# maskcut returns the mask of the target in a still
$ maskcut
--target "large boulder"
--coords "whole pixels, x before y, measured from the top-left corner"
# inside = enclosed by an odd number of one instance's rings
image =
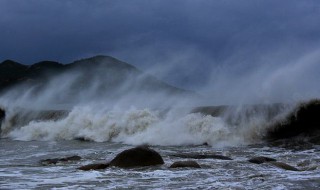
[[[114,166],[124,168],[136,167],[147,166],[151,166],[164,164],[164,162],[162,158],[159,153],[145,146],[140,146],[138,147],[126,150],[120,153],[110,162],[110,166]]]

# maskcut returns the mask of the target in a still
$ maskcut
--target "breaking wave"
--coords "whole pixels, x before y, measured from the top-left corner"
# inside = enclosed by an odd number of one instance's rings
[[[207,108],[198,108],[193,110],[180,108],[167,110],[144,109],[133,107],[127,110],[119,109],[113,109],[109,110],[100,108],[95,106],[78,106],[74,108],[69,112],[59,111],[44,112],[31,114],[30,110],[19,110],[20,112],[8,111],[6,117],[2,123],[2,137],[17,140],[29,141],[34,140],[44,141],[61,140],[80,140],[100,142],[115,142],[135,145],[144,144],[169,146],[170,145],[198,145],[207,144],[214,147],[235,146],[244,145],[261,142],[267,133],[267,128],[270,123],[270,119],[275,120],[278,118],[283,118],[285,114],[292,110],[292,106],[285,106],[273,105],[271,106],[250,106],[238,108],[232,107],[212,107],[211,110]]]
[[[219,142],[223,140],[227,141],[232,134],[221,118],[195,113],[180,115],[176,113],[170,112],[163,115],[158,111],[154,111],[147,109],[140,109],[132,108],[126,111],[103,111],[99,113],[88,107],[77,107],[70,112],[67,117],[56,121],[52,120],[46,121],[30,121],[27,125],[16,128],[7,133],[7,137],[19,140],[64,140],[81,139],[99,142],[111,141],[114,142],[120,142],[130,144],[139,144],[176,145],[192,144],[215,143]]]

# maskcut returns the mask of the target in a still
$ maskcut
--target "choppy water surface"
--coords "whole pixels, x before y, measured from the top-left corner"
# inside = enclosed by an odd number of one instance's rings
[[[131,169],[108,168],[100,171],[80,171],[75,168],[86,164],[104,162],[113,158],[116,154],[125,149],[131,148],[132,146],[122,144],[73,141],[16,141],[5,139],[1,139],[0,150],[0,183],[1,189],[123,189],[219,189],[223,188],[230,189],[255,189],[259,188],[268,189],[318,189],[320,186],[320,170],[319,166],[320,160],[320,147],[315,147],[305,150],[290,150],[281,148],[269,147],[263,145],[255,146],[245,146],[219,149],[208,146],[153,146],[152,148],[160,153],[164,159],[166,165],[155,167],[151,167]],[[169,166],[175,161],[187,159],[172,156],[178,153],[193,153],[218,154],[231,157],[233,160],[200,159],[196,160],[201,166],[201,169],[182,168],[178,169],[169,169]],[[305,171],[289,171],[278,168],[268,164],[261,164],[259,165],[250,163],[246,160],[255,156],[268,156],[296,167]],[[77,155],[79,155],[83,160],[48,166],[43,166],[39,164],[39,160],[43,159]]]

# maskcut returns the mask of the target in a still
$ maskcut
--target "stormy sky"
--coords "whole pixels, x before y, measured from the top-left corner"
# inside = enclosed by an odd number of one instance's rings
[[[7,59],[11,59],[25,64],[29,64],[44,60],[53,60],[65,63],[99,54],[109,55],[134,65],[172,84],[189,89],[200,89],[217,81],[225,81],[210,87],[216,93],[226,85],[230,85],[239,79],[245,85],[248,80],[255,80],[256,73],[273,73],[270,80],[276,80],[274,75],[286,67],[291,69],[290,64],[297,65],[297,60],[308,59],[312,53],[314,63],[320,48],[320,2],[316,0],[211,0],[85,0],[0,0],[0,62]],[[231,82],[224,80],[233,76],[237,76]],[[244,76],[249,75],[253,78],[243,80]],[[306,71],[315,70],[310,66]]]

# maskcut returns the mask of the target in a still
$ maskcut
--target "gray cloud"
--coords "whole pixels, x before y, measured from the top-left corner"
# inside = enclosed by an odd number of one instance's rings
[[[140,67],[173,84],[189,88],[198,89],[209,81],[214,81],[213,74],[222,70],[231,75],[244,75],[251,70],[267,64],[279,64],[292,61],[319,47],[320,37],[320,27],[318,19],[320,15],[320,3],[316,0],[301,1],[297,0],[287,0],[283,1],[229,0],[205,1],[180,0],[166,1],[161,0],[91,1],[80,0],[58,1],[49,0],[43,1],[31,0],[27,1],[11,0],[0,0],[0,61],[7,59],[12,59],[29,64],[42,60],[55,60],[66,63],[79,58],[100,54],[111,55]]]

